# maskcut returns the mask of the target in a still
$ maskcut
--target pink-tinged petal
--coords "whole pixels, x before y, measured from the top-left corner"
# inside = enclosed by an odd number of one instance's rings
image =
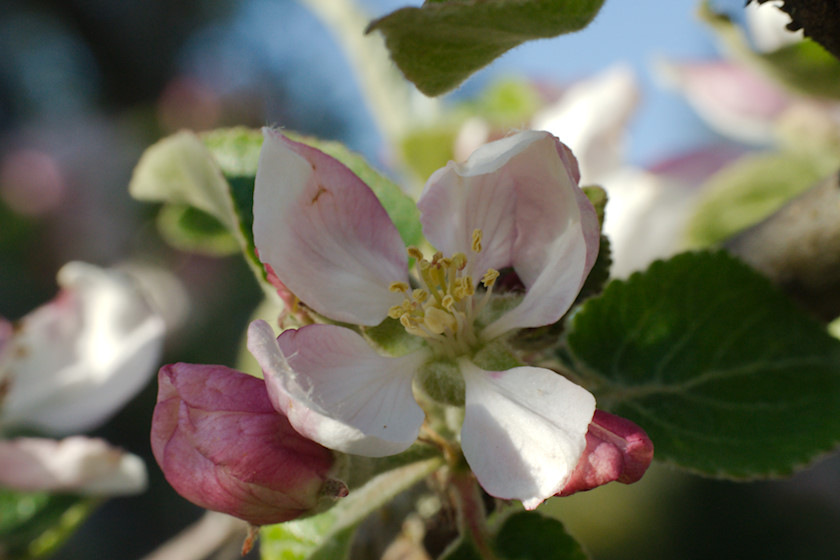
[[[0,377],[8,377],[9,391],[1,413],[5,425],[25,425],[58,435],[87,431],[103,423],[146,384],[156,369],[163,345],[164,323],[129,278],[117,272],[74,261],[59,270],[58,282],[62,290],[55,299],[24,317],[13,334],[11,356],[0,367],[7,369]]]
[[[762,145],[772,140],[775,121],[792,102],[792,98],[775,84],[745,67],[721,61],[685,63],[663,63],[660,70],[667,80],[683,93],[688,101],[697,112],[712,128],[729,137],[744,142]]]
[[[392,282],[405,280],[407,276],[407,254],[398,232],[371,189],[346,167],[335,159],[314,148],[290,140],[276,131],[264,129],[264,140],[257,171],[254,198],[254,239],[261,260],[272,268],[281,282],[306,304],[319,313],[334,320],[363,325],[376,325],[386,317],[389,308],[401,302],[401,296],[388,290]]]
[[[248,347],[262,368],[271,399],[277,409],[287,415],[291,423],[301,434],[330,448],[348,453],[374,457],[396,454],[406,449],[415,441],[425,415],[414,399],[411,386],[414,373],[426,358],[425,352],[418,352],[395,358],[382,356],[376,353],[361,336],[346,328],[330,325],[310,325],[297,330],[286,330],[276,339],[270,326],[263,321],[254,321],[248,330]]]
[[[632,71],[626,66],[615,66],[588,79],[576,83],[569,87],[558,101],[535,115],[532,121],[532,128],[547,131],[563,139],[576,155],[580,165],[583,184],[602,184],[603,179],[621,166],[624,159],[623,150],[627,125],[639,102],[639,91]]]
[[[461,365],[466,385],[465,415],[461,433],[461,444],[466,459],[482,487],[490,494],[498,498],[521,500],[526,509],[534,509],[543,501],[560,491],[569,479],[586,445],[586,433],[595,409],[595,399],[589,392],[553,371],[532,367],[520,367],[502,372],[487,372],[464,360]]]
[[[546,325],[557,321],[574,301],[597,256],[600,232],[595,210],[576,183],[579,175],[574,157],[566,146],[546,132],[527,131],[482,146],[463,164],[450,163],[431,177],[418,203],[426,237],[446,255],[459,251],[471,256],[472,231],[480,228],[484,234],[483,251],[478,254],[473,268],[474,278],[479,278],[487,268],[499,269],[512,266],[526,287],[526,295],[519,305],[484,330],[485,337],[492,338],[512,329]]]
[[[567,496],[577,492],[589,490],[610,482],[616,481],[626,484],[630,484],[640,480],[652,461],[654,451],[653,444],[645,432],[633,422],[600,410],[596,410],[586,436],[586,448],[571,477],[558,495]]]
[[[147,485],[145,465],[139,457],[110,446],[105,440],[75,436],[58,441],[40,438],[19,438],[0,441],[0,485],[23,491],[38,491],[61,492],[100,496],[137,494],[145,490]]]
[[[199,506],[236,516],[254,525],[278,523],[316,512],[331,498],[346,495],[346,487],[328,478],[335,459],[331,451],[301,436],[271,404],[263,380],[221,366],[182,364],[165,365],[159,372],[159,392],[152,423],[151,442],[153,452],[168,481],[179,494]]]

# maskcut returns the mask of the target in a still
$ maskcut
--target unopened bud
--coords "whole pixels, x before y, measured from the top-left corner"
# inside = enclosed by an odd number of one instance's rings
[[[629,484],[638,481],[650,465],[653,457],[653,444],[645,432],[633,422],[615,415],[596,409],[586,435],[586,448],[571,477],[558,496],[567,496],[577,492],[589,490],[613,481]]]
[[[293,429],[285,416],[275,410],[271,403],[263,380],[222,366],[184,364],[163,366],[159,374],[159,395],[152,422],[151,443],[153,452],[168,481],[180,495],[199,506],[232,515],[255,525],[274,524],[321,511],[337,498],[347,495],[347,485],[329,477],[336,459],[333,452],[306,438]]]

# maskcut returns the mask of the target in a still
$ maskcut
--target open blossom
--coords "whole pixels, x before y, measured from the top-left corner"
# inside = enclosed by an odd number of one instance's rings
[[[147,483],[145,466],[141,458],[114,447],[100,439],[81,436],[71,436],[60,440],[53,440],[45,438],[16,438],[9,440],[0,440],[0,485],[23,491],[69,492],[87,495],[121,495],[138,493],[145,490]]]
[[[525,131],[478,148],[463,165],[452,162],[431,176],[418,202],[425,238],[439,251],[427,259],[417,247],[405,248],[396,229],[372,191],[341,163],[317,150],[266,129],[256,180],[254,234],[260,258],[303,303],[329,320],[371,327],[390,317],[417,339],[416,349],[397,356],[382,355],[358,331],[332,324],[313,324],[275,336],[269,324],[256,320],[249,329],[248,347],[262,367],[272,402],[301,434],[329,448],[360,455],[381,456],[402,452],[415,441],[426,414],[418,403],[432,401],[464,407],[459,441],[465,457],[483,489],[495,497],[520,500],[530,509],[563,489],[584,451],[595,404],[592,394],[549,369],[518,365],[504,346],[505,335],[518,329],[548,325],[558,321],[572,304],[597,257],[599,228],[595,211],[580,189],[577,162],[567,147],[546,132]],[[497,277],[511,268],[526,289],[523,295],[493,293]],[[414,275],[408,273],[409,256],[415,260]]]
[[[120,273],[73,261],[62,268],[57,275],[61,291],[54,299],[25,316],[14,325],[0,317],[0,432],[31,429],[62,436],[92,429],[104,422],[141,388],[153,373],[161,352],[164,332],[163,322],[128,278]],[[0,485],[26,491],[70,492],[93,495],[131,494],[143,491],[147,483],[145,467],[140,458],[110,445],[103,440],[75,435],[58,440],[30,437],[0,440]]]
[[[222,366],[182,364],[163,366],[159,374],[159,393],[152,424],[151,445],[156,459],[167,479],[179,494],[200,506],[236,516],[254,525],[272,524],[290,520],[307,513],[315,513],[323,503],[346,494],[346,486],[328,477],[335,461],[331,451],[297,434],[283,415],[277,413],[270,402],[262,380]]]
[[[35,428],[51,435],[68,435],[96,428],[118,410],[148,382],[158,363],[163,346],[164,322],[129,279],[120,273],[79,262],[71,262],[62,267],[57,277],[61,291],[53,300],[30,313],[19,321],[0,355],[0,377],[7,385],[7,393],[0,409],[0,425]]]

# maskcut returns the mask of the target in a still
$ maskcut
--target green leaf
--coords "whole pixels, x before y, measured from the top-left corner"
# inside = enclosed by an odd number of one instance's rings
[[[51,494],[44,492],[25,493],[0,488],[0,557],[11,560],[25,560],[45,557],[56,550],[81,524],[95,508],[99,500],[66,494]]]
[[[403,491],[433,472],[442,465],[442,460],[438,457],[413,463],[379,474],[357,489],[353,489],[350,494],[327,512],[309,518],[261,528],[261,552],[263,560],[340,560],[348,558],[353,535],[357,526],[367,517]]]
[[[171,204],[163,207],[158,214],[157,220],[158,228],[162,237],[172,246],[182,251],[198,253],[213,256],[225,256],[240,251],[240,245],[225,226],[214,217],[191,206]]]
[[[769,281],[739,261],[723,252],[684,253],[666,261],[659,261],[625,281],[612,281],[601,296],[588,300],[572,319],[568,342],[583,381],[595,394],[600,406],[636,422],[646,430],[655,444],[657,458],[696,472],[720,477],[751,478],[786,474],[837,446],[840,436],[840,343],[772,286]]]
[[[191,206],[214,217],[231,231],[237,230],[237,224],[227,184],[220,168],[214,159],[213,155],[203,144],[198,136],[188,131],[182,131],[159,141],[146,150],[135,168],[129,186],[129,193],[138,200]]]
[[[587,560],[588,556],[584,552],[579,543],[566,533],[563,524],[558,520],[543,515],[535,511],[516,513],[506,518],[498,531],[496,538],[496,548],[500,557],[506,560],[543,560],[549,558],[553,560]]]
[[[392,58],[403,73],[423,93],[430,96],[440,95],[456,87],[472,74],[508,50],[528,40],[552,37],[582,29],[591,22],[603,4],[603,0],[450,0],[446,1],[425,2],[424,6],[403,8],[371,23],[367,31],[381,30]]]
[[[827,174],[834,170],[837,162],[809,153],[780,152],[747,155],[734,162],[712,176],[703,187],[694,214],[687,227],[687,242],[690,247],[705,247],[719,243],[746,228],[766,218],[794,197],[806,190]]]

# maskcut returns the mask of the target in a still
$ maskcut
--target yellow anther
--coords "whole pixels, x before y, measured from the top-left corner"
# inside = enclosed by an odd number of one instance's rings
[[[483,235],[481,229],[474,229],[472,235],[472,251],[476,253],[480,253],[482,249],[482,245],[481,243]]]
[[[422,289],[418,288],[413,290],[412,294],[412,298],[414,302],[423,303],[429,297],[429,293]]]
[[[454,254],[451,258],[452,263],[455,268],[459,271],[463,270],[467,263],[467,256],[459,252]]]
[[[407,252],[409,256],[414,258],[419,261],[423,259],[423,254],[417,247],[413,246],[409,246],[407,249]]]
[[[409,290],[409,286],[406,282],[400,281],[394,281],[389,286],[389,290],[392,292],[396,292],[405,293]]]
[[[456,300],[452,295],[448,294],[442,299],[442,304],[445,309],[451,312],[453,310]]]
[[[430,307],[425,310],[425,318],[424,322],[427,328],[434,334],[441,334],[448,329],[452,330],[456,325],[456,319],[449,313],[436,307]]]
[[[401,318],[402,315],[406,313],[405,307],[403,303],[403,305],[396,305],[391,307],[388,312],[388,315],[390,318],[397,319]]]
[[[497,270],[491,268],[487,270],[484,274],[482,278],[482,284],[487,288],[493,286],[496,280],[500,274]]]

